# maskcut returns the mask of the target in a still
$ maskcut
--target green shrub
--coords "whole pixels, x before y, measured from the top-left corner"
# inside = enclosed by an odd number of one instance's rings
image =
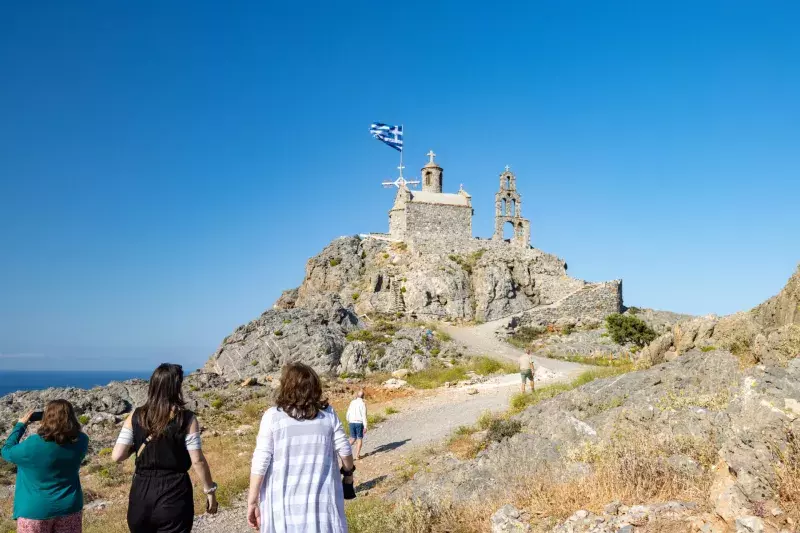
[[[390,415],[396,414],[400,412],[399,410],[393,407],[390,406],[385,408],[385,413],[387,416]]]
[[[511,362],[502,362],[486,356],[480,356],[470,359],[470,369],[476,373],[484,376],[494,374],[501,372],[508,373],[513,373],[519,371],[516,365]]]
[[[358,300],[359,296],[360,298],[360,293],[356,292],[354,292],[351,296],[354,301]]]
[[[405,379],[411,386],[420,389],[431,389],[436,388],[442,385],[446,382],[456,382],[466,379],[466,370],[462,367],[457,366],[452,368],[436,367],[432,367],[428,369],[408,375]]]
[[[282,336],[283,334],[282,330],[276,330],[274,333],[275,336]]]
[[[112,447],[106,447],[99,450],[98,453],[99,456],[106,456],[110,455],[113,449]]]
[[[82,426],[88,424],[91,419],[88,415],[84,414],[79,416],[78,420],[79,422]]]
[[[434,348],[430,350],[430,355],[435,357],[439,355],[441,353],[439,348]]]
[[[293,321],[292,320],[287,318],[283,320],[283,324],[289,324]]]
[[[384,253],[383,256],[384,259],[388,259],[390,256],[390,254],[386,253]]]
[[[494,418],[488,426],[487,435],[487,439],[492,441],[499,442],[507,438],[512,437],[517,434],[522,430],[522,425],[520,421],[516,420],[509,420],[498,418]]]
[[[401,293],[405,293],[407,290],[405,286],[404,286],[402,287],[401,287],[400,291]]]
[[[614,342],[621,345],[630,342],[638,346],[643,347],[653,341],[657,336],[656,332],[640,319],[634,316],[618,314],[612,314],[606,317],[606,324],[609,334]]]
[[[255,367],[256,366],[258,365],[258,361],[254,360],[255,361],[251,361],[250,365]]]
[[[716,346],[704,346],[699,349],[703,352],[708,352],[713,351],[717,349]]]
[[[341,263],[341,259],[339,258],[331,258],[329,261],[330,266],[333,267],[334,267],[340,264]]]
[[[210,404],[212,408],[216,409],[220,409],[224,404],[224,400],[218,397],[211,400]]]
[[[367,255],[366,251],[362,251],[361,258],[364,259],[368,256]]]
[[[628,312],[632,315],[637,315],[641,313],[641,309],[637,307],[633,306],[628,308]]]
[[[368,414],[367,418],[367,422],[369,425],[373,425],[378,424],[385,421],[386,417],[380,414],[376,413],[377,414]]]
[[[575,331],[575,326],[572,324],[568,324],[561,328],[560,333],[565,336],[569,335]]]
[[[547,333],[547,329],[543,327],[534,327],[524,326],[516,329],[516,330],[512,336],[508,337],[508,342],[515,346],[524,349],[530,346],[533,342],[535,340],[543,336]]]

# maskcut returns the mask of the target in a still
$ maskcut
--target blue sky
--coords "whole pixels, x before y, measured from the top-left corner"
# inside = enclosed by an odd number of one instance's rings
[[[800,9],[794,2],[494,2],[224,3],[154,2],[54,2],[5,4],[0,22],[0,368],[146,369],[166,359],[200,367],[223,337],[270,306],[282,290],[300,284],[306,260],[336,236],[385,230],[393,193],[379,184],[396,173],[397,153],[367,135],[370,121],[405,124],[407,173],[416,174],[432,148],[445,170],[445,188],[455,192],[461,182],[473,196],[476,235],[490,235],[497,175],[507,163],[516,172],[535,246],[568,260],[571,275],[593,280],[623,278],[626,304],[697,313],[728,313],[749,308],[779,291],[800,260],[798,193],[800,101],[800,36],[795,29]]]

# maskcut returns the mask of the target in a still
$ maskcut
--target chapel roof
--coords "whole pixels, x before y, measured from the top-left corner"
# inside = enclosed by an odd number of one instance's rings
[[[469,198],[461,194],[445,193],[437,193],[425,191],[411,191],[411,202],[420,203],[461,206],[468,207],[469,205]]]

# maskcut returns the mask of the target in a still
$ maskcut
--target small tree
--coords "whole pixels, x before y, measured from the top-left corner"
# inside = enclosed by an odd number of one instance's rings
[[[606,317],[606,323],[609,334],[614,342],[621,345],[631,342],[640,347],[644,347],[651,342],[657,337],[657,333],[642,320],[634,316],[618,314],[612,314]]]

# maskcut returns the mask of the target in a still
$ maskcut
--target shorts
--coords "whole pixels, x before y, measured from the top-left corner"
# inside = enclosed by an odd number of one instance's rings
[[[17,531],[20,533],[81,533],[82,529],[82,512],[79,512],[65,516],[44,520],[33,520],[20,517],[17,522]]]
[[[526,384],[526,380],[531,380],[529,381],[533,382],[533,374],[531,370],[531,369],[520,370],[520,372],[522,384]]]
[[[364,432],[364,425],[361,423],[349,423],[350,433],[350,437],[359,440],[363,440]]]

